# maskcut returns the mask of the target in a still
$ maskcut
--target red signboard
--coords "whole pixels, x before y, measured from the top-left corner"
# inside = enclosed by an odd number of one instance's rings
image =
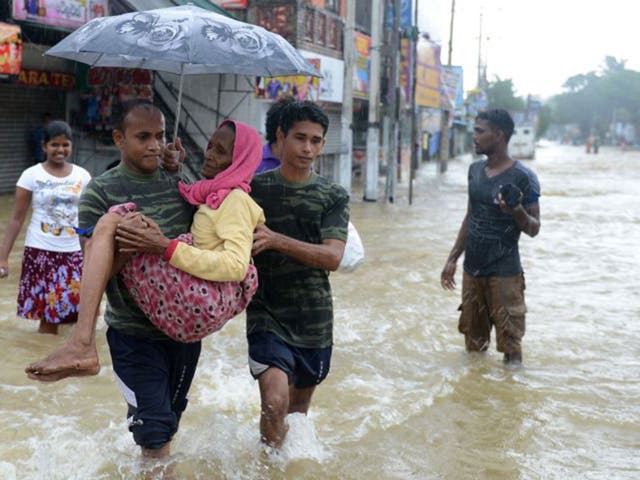
[[[38,87],[46,87],[62,89],[74,89],[76,86],[76,78],[74,74],[63,72],[55,72],[32,69],[24,69],[19,72],[18,84],[27,86]]]
[[[95,67],[89,69],[87,81],[88,85],[102,85],[106,84],[115,85],[125,84],[144,85],[151,85],[152,81],[152,71],[143,69],[130,69],[101,67]]]
[[[248,5],[248,0],[213,0],[213,3],[225,9],[230,10],[246,10]]]
[[[0,22],[0,74],[9,75],[16,75],[20,72],[22,59],[22,43],[20,35],[20,27]]]

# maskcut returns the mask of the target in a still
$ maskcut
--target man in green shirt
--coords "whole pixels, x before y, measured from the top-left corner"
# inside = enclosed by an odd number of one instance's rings
[[[165,146],[165,120],[161,112],[149,102],[137,100],[123,104],[120,121],[113,133],[114,142],[121,152],[121,161],[119,165],[95,178],[89,183],[80,200],[79,215],[79,229],[89,234],[93,229],[94,237],[86,242],[84,275],[106,288],[108,302],[105,317],[108,327],[107,336],[116,380],[127,403],[129,429],[145,457],[163,457],[169,454],[170,441],[177,430],[180,418],[187,405],[187,393],[194,375],[201,348],[200,342],[184,344],[170,339],[152,325],[131,297],[118,275],[113,274],[114,252],[96,242],[113,235],[117,226],[109,216],[103,217],[113,205],[134,201],[139,212],[155,220],[164,236],[172,238],[189,231],[194,209],[184,201],[178,191],[177,178],[158,168]],[[100,369],[95,340],[96,313],[89,312],[76,325],[67,341],[46,358],[27,367],[28,377],[43,381],[55,381],[65,377],[97,374]],[[81,295],[81,313],[83,304],[98,305],[103,288],[83,288]]]
[[[287,413],[307,413],[313,392],[329,371],[333,339],[333,311],[329,272],[337,270],[344,251],[349,218],[348,195],[344,188],[314,173],[312,164],[322,151],[328,126],[328,117],[313,102],[293,102],[283,108],[277,135],[282,148],[281,167],[256,176],[251,185],[251,195],[264,211],[267,225],[258,225],[254,235],[253,255],[259,278],[259,288],[247,309],[247,329],[250,371],[259,382],[262,403],[260,426],[262,439],[268,446],[281,447],[287,431],[285,420]]]

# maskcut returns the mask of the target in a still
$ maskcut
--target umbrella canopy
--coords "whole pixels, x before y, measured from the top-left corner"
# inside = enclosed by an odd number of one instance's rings
[[[116,16],[96,18],[79,28],[49,50],[45,54],[81,62],[94,66],[152,69],[179,74],[238,74],[255,76],[304,75],[320,76],[313,66],[305,60],[295,48],[279,35],[268,31],[261,27],[238,21],[192,5],[187,5],[125,14]]]
[[[197,74],[236,74],[256,76],[305,75],[321,76],[310,63],[305,60],[295,48],[279,35],[258,26],[238,21],[192,5],[185,5],[94,19],[73,32],[44,54],[77,61],[98,67],[138,68],[170,72],[180,75],[179,89],[173,138],[177,135],[180,114],[184,75]]]

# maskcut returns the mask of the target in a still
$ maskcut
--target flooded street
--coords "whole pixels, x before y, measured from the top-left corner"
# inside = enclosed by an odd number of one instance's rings
[[[309,418],[291,416],[289,436],[280,456],[261,456],[258,431],[259,389],[248,373],[243,316],[232,320],[221,333],[206,338],[188,409],[172,447],[177,479],[476,479],[499,480],[534,479],[640,479],[640,299],[638,278],[640,231],[640,153],[602,147],[599,155],[587,155],[582,147],[549,145],[538,149],[536,160],[527,163],[537,172],[542,186],[540,235],[534,239],[522,235],[520,247],[527,280],[527,332],[523,340],[524,369],[506,370],[493,342],[487,355],[465,355],[463,337],[456,332],[462,264],[458,266],[456,292],[446,292],[439,286],[440,273],[456,235],[466,207],[466,174],[470,158],[452,162],[445,176],[436,177],[433,164],[425,165],[416,177],[413,206],[407,206],[406,185],[401,185],[396,204],[352,202],[352,218],[366,246],[367,262],[354,273],[332,275],[336,314],[332,371],[316,393]],[[22,368],[60,343],[69,330],[56,337],[36,334],[37,324],[15,318],[15,299],[24,232],[11,254],[11,276],[0,284],[0,348],[4,362],[0,382],[0,479],[139,479],[138,450],[126,428],[124,403],[113,379],[102,320],[98,326],[98,341],[103,368],[98,376],[41,385],[28,380]],[[12,196],[1,196],[0,221],[3,235],[13,201]]]

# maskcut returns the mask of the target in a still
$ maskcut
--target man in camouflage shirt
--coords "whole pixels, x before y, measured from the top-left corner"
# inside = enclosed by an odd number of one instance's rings
[[[259,225],[254,234],[253,254],[259,277],[259,288],[247,310],[247,332],[249,348],[249,362],[251,373],[259,382],[262,403],[260,426],[262,441],[273,447],[281,447],[287,431],[285,418],[288,413],[307,413],[314,390],[324,379],[329,371],[333,339],[333,311],[329,272],[337,270],[344,251],[349,218],[348,195],[343,188],[316,174],[312,169],[313,162],[322,151],[328,126],[328,117],[313,102],[293,102],[283,108],[280,126],[277,131],[278,141],[283,145],[280,168],[255,176],[251,186],[251,197],[263,208],[267,220],[266,225]]]
[[[133,201],[141,213],[155,220],[164,235],[171,238],[188,231],[194,211],[179,194],[176,177],[158,168],[165,148],[165,119],[161,112],[148,101],[133,100],[123,104],[119,122],[113,134],[114,142],[121,152],[121,164],[91,180],[81,198],[79,209],[79,227],[88,234],[93,232],[85,247],[85,267],[82,274],[93,284],[101,284],[96,288],[88,288],[83,280],[80,305],[99,304],[106,282],[107,306],[104,318],[108,326],[107,335],[114,374],[126,402],[129,428],[144,457],[161,458],[170,454],[170,444],[187,404],[187,396],[200,355],[201,343],[179,343],[169,338],[153,326],[131,297],[121,278],[110,274],[112,264],[121,262],[110,249],[101,248],[103,239],[112,237],[119,221],[105,215],[111,206]],[[96,375],[100,369],[95,340],[96,312],[81,317],[66,342],[46,358],[27,367],[28,377],[42,381],[55,381],[71,376]],[[99,299],[87,300],[98,295]]]

